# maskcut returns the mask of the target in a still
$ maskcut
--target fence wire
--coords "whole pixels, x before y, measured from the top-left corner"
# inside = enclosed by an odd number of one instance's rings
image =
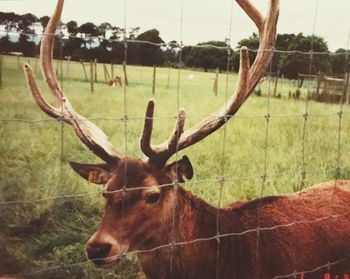
[[[248,230],[242,232],[226,233],[205,238],[199,238],[183,242],[173,242],[166,244],[157,246],[153,248],[145,250],[141,250],[125,253],[121,256],[126,256],[131,255],[138,254],[151,253],[163,249],[181,246],[188,245],[201,242],[217,240],[222,238],[236,236],[242,236],[247,234],[256,233],[264,231],[269,231],[296,226],[302,224],[310,224],[317,223],[323,221],[327,221],[331,222],[338,218],[344,217],[348,217],[348,214],[339,214],[337,215],[331,215],[310,220],[295,221],[290,223],[277,225],[270,227],[264,227]],[[96,261],[103,260],[98,258],[93,260],[88,260],[81,262],[67,265],[63,264],[39,270],[24,274],[14,274],[9,276],[16,278],[23,277],[21,276],[29,277],[57,269],[63,268],[64,269],[68,269],[68,268],[95,262]],[[333,265],[346,261],[350,259],[350,255],[346,256],[348,257],[343,257],[332,262],[329,261],[323,265],[315,267],[310,270],[300,271],[296,271],[291,274],[287,274],[279,275],[273,278],[289,278],[287,277],[303,274],[307,274],[323,269],[328,269]],[[118,259],[120,255],[108,257],[103,259],[113,260]]]
[[[170,260],[170,264],[169,268],[171,279],[175,278],[174,277],[174,270],[175,250],[177,241],[176,228],[178,225],[176,222],[176,215],[178,207],[177,201],[178,193],[178,188],[180,184],[178,180],[179,176],[179,168],[178,163],[179,153],[178,146],[176,146],[175,159],[176,160],[175,167],[176,178],[173,182],[174,203],[172,209],[171,235],[171,245],[170,247],[171,251]],[[183,35],[184,6],[184,0],[181,0],[180,9],[180,27],[179,29],[180,33],[179,38],[180,44],[178,47],[178,67],[177,74],[176,97],[176,103],[177,111],[180,112],[180,105],[181,75],[182,55],[183,47],[182,43]],[[181,134],[177,134],[177,143]],[[181,117],[179,113],[177,117]]]
[[[227,125],[224,126],[221,142],[221,167],[217,177],[202,179],[186,182],[187,186],[191,189],[196,184],[200,185],[210,183],[219,185],[219,198],[217,202],[216,225],[216,233],[206,238],[192,239],[184,242],[178,241],[175,234],[177,205],[173,206],[173,214],[171,230],[171,242],[145,250],[141,250],[124,253],[123,256],[151,253],[163,249],[171,249],[170,275],[174,278],[173,269],[174,252],[177,248],[196,243],[211,241],[216,241],[217,245],[216,278],[220,279],[220,240],[227,237],[257,234],[255,254],[259,270],[261,266],[260,243],[261,232],[290,228],[294,228],[302,224],[313,224],[326,221],[330,223],[339,218],[349,218],[348,214],[334,214],[330,203],[329,214],[318,218],[294,221],[289,223],[284,223],[269,227],[262,227],[260,221],[260,204],[258,208],[258,223],[256,228],[238,232],[224,233],[220,232],[220,214],[219,209],[222,205],[224,187],[228,187],[227,181],[255,181],[260,182],[260,197],[264,196],[267,181],[273,177],[300,177],[299,191],[304,190],[306,176],[320,177],[326,173],[334,174],[333,193],[331,197],[333,202],[335,189],[342,167],[342,133],[344,116],[350,113],[344,110],[344,96],[348,96],[348,86],[344,87],[344,93],[340,102],[338,112],[313,113],[309,111],[309,101],[310,83],[308,86],[306,95],[304,99],[306,110],[302,113],[295,113],[275,114],[270,111],[270,103],[272,96],[272,67],[275,54],[301,54],[309,57],[309,75],[311,75],[315,55],[334,56],[342,55],[346,56],[344,74],[348,71],[349,45],[344,52],[333,53],[314,51],[312,42],[310,51],[267,49],[260,50],[250,49],[251,54],[260,51],[270,51],[273,57],[266,75],[269,76],[266,103],[266,113],[262,115],[240,114],[233,117],[232,122],[242,119],[263,119],[265,123],[265,130],[263,172],[259,174],[247,176],[237,176],[237,170],[248,167],[247,165],[237,166],[236,171],[230,172],[226,169],[227,133]],[[269,131],[272,119],[276,118],[284,119],[290,117],[301,118],[303,124],[301,144],[301,170],[275,173],[268,173],[268,167],[269,159],[268,154],[270,146],[269,141]],[[319,171],[306,171],[307,142],[308,120],[312,117],[333,117],[337,116],[337,157],[335,166]],[[104,41],[111,43],[121,43],[124,47],[124,61],[127,65],[128,46],[132,44],[149,45],[171,49],[177,49],[178,57],[178,67],[176,91],[176,101],[177,111],[180,111],[181,99],[181,79],[182,51],[185,47],[182,42],[184,3],[181,0],[180,33],[179,43],[156,43],[148,41],[128,40],[125,34],[122,40],[109,39],[98,37],[89,37],[90,44],[93,40]],[[127,86],[123,87],[123,111],[121,116],[88,118],[90,120],[122,121],[124,125],[124,154],[128,155],[129,151],[128,142],[128,128],[131,121],[144,120],[144,117],[129,115],[128,110],[128,95]],[[102,191],[98,190],[89,193],[63,194],[38,199],[26,200],[10,200],[0,201],[0,206],[18,206],[22,204],[36,204],[55,200],[76,199],[101,195]],[[350,260],[350,254],[335,261],[329,261],[319,266],[312,267],[308,270],[295,270],[290,274],[281,274],[271,279],[296,277],[306,274],[310,274],[322,270],[327,271],[334,265]],[[69,264],[62,264],[21,274],[9,275],[14,278],[19,277],[30,277],[59,269],[67,269],[78,266],[82,266],[102,259],[95,259]],[[224,48],[213,45],[207,45],[186,46],[196,48],[212,48],[227,51],[225,101],[229,98],[229,89],[230,61],[232,57],[230,38]],[[55,121],[50,119],[23,119],[15,118],[0,118],[0,123],[17,123],[34,124]],[[65,135],[63,122],[59,121],[61,125],[60,132],[60,156],[61,162],[60,175],[63,180],[63,166],[65,162]],[[35,35],[40,37],[46,35],[60,37],[60,85],[62,89],[64,84],[63,71],[63,38],[62,31],[57,34],[47,34]],[[123,193],[145,189],[149,187],[127,188],[127,165],[125,162],[124,175],[124,186],[120,190],[104,192],[107,193]],[[154,185],[160,188],[167,187],[172,187],[176,197],[178,187],[184,186],[178,180],[168,184]],[[127,30],[127,0],[124,0],[124,30]],[[317,0],[315,16],[313,26],[313,38],[315,33],[319,4]],[[207,115],[186,115],[186,119],[201,119]],[[176,116],[165,116],[161,117],[154,117],[153,120],[163,120],[176,118]],[[232,27],[232,9],[229,30],[229,38],[231,37]],[[225,115],[225,123],[232,115]],[[175,155],[177,162],[179,157],[178,149]],[[124,85],[128,82],[124,76]],[[107,259],[115,260],[116,256]],[[212,115],[213,119],[220,117]],[[175,171],[178,175],[178,165]],[[78,36],[68,36],[71,37],[82,38]],[[298,255],[291,255],[293,259]],[[329,243],[327,249],[330,250]]]

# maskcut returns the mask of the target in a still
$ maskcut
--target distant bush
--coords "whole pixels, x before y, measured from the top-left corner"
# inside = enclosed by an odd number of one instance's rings
[[[259,96],[263,95],[262,94],[262,92],[260,88],[255,90],[254,91],[254,95]]]

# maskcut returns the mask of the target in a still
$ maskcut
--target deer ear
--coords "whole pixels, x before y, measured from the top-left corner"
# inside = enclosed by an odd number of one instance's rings
[[[184,182],[184,177],[188,179],[192,179],[193,175],[193,168],[191,163],[188,157],[187,156],[183,156],[183,158],[166,166],[166,170],[169,171],[173,172],[178,174],[178,178],[179,182]]]
[[[73,170],[79,174],[82,177],[92,183],[99,184],[106,184],[107,182],[111,177],[112,176],[111,171],[108,165],[106,164],[81,164],[73,162],[69,162],[69,163]]]

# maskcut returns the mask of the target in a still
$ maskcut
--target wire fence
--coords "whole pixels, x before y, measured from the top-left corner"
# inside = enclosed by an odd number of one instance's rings
[[[341,167],[340,163],[341,147],[342,118],[350,113],[344,110],[343,104],[339,105],[339,110],[330,112],[318,113],[313,114],[309,112],[307,107],[308,99],[304,99],[306,110],[302,113],[272,114],[269,110],[269,104],[271,96],[271,82],[268,82],[268,89],[266,113],[262,115],[241,115],[235,116],[235,119],[264,119],[266,128],[264,151],[264,166],[264,172],[256,176],[244,177],[233,177],[235,172],[231,175],[225,164],[226,127],[223,134],[222,145],[222,169],[218,178],[208,179],[204,180],[190,181],[186,183],[189,188],[195,184],[211,183],[220,185],[218,206],[222,205],[222,200],[223,188],[228,181],[237,181],[253,179],[261,181],[261,188],[260,197],[264,197],[264,186],[267,180],[274,176],[300,176],[301,180],[300,186],[300,190],[305,187],[305,180],[306,176],[316,176],[324,174],[324,172],[315,172],[314,174],[305,170],[305,159],[307,155],[306,139],[307,125],[308,119],[314,117],[332,117],[338,119],[337,152],[338,161],[337,165],[327,171],[334,174],[335,180]],[[303,162],[301,171],[271,174],[267,172],[269,141],[268,133],[271,119],[277,118],[282,119],[292,117],[300,118],[304,123],[302,141],[302,154]],[[330,214],[321,218],[317,218],[314,220],[306,220],[265,228],[260,226],[253,230],[246,231],[239,233],[224,234],[219,231],[213,236],[203,239],[196,239],[184,242],[174,242],[155,247],[146,251],[133,251],[124,256],[145,253],[151,253],[158,250],[176,246],[181,246],[204,241],[217,241],[218,253],[217,259],[220,259],[220,239],[231,236],[237,236],[252,233],[259,235],[264,231],[278,229],[293,226],[304,223],[315,223],[326,220],[333,220],[337,218],[343,218],[344,216],[333,215],[330,209]],[[83,198],[87,196],[101,195],[101,191],[95,191],[91,193],[79,193],[70,195],[64,194],[40,199],[26,200],[15,200],[1,201],[0,206],[4,206],[24,204],[32,204],[44,202],[51,200],[57,200]],[[102,117],[90,118],[90,120],[120,121],[125,124],[125,130],[124,134],[127,135],[128,123],[135,121],[143,121],[144,117],[134,117],[130,116],[124,111],[120,117],[114,117],[106,118]],[[21,275],[10,275],[13,276],[34,276],[59,269],[68,269],[74,267],[87,265],[86,264],[92,261],[84,261],[84,262],[66,265],[64,264],[31,272]],[[318,267],[313,267],[309,270],[303,271],[297,271],[289,275],[281,275],[274,278],[287,278],[291,276],[297,276],[301,274],[308,274],[323,269],[326,271],[329,267],[348,259],[344,258],[334,262],[330,262]],[[38,119],[2,118],[0,122],[7,122],[11,123],[16,122],[31,124],[53,122],[56,120],[44,119]],[[156,117],[155,120],[170,120],[175,119],[175,116],[166,116],[162,117]],[[61,130],[62,152],[62,163],[64,160],[65,154],[63,154],[64,130]],[[131,189],[126,187],[117,192],[140,190],[144,188],[137,188]],[[186,118],[197,120],[201,119],[206,115],[192,116]],[[178,185],[176,182],[171,184],[161,185],[158,187],[174,187]],[[125,147],[126,155],[128,149],[127,144],[128,140],[125,136]],[[217,217],[217,228],[219,228],[219,217]],[[221,275],[217,272],[217,279]],[[271,66],[269,71],[271,72]]]
[[[164,249],[171,249],[170,266],[170,273],[172,277],[176,277],[173,271],[174,267],[175,247],[181,247],[196,243],[216,241],[217,248],[216,263],[216,278],[221,278],[219,267],[220,263],[221,239],[235,236],[239,237],[249,234],[256,234],[257,238],[256,248],[260,246],[262,232],[291,228],[295,228],[303,224],[314,224],[324,222],[331,224],[334,220],[340,219],[347,220],[350,213],[334,214],[332,204],[337,183],[341,176],[341,172],[350,167],[341,161],[345,142],[343,138],[344,132],[344,118],[350,115],[350,111],[347,104],[349,93],[349,86],[344,78],[336,105],[332,105],[332,110],[320,113],[310,111],[311,92],[316,90],[317,84],[317,78],[311,78],[311,82],[304,84],[305,95],[300,100],[304,107],[302,112],[286,112],[281,114],[273,112],[271,106],[272,99],[276,97],[274,74],[271,67],[277,54],[303,54],[309,62],[309,70],[307,74],[311,76],[315,56],[321,55],[344,56],[344,77],[348,71],[348,46],[344,53],[315,52],[312,47],[308,52],[271,49],[259,51],[268,51],[273,53],[271,62],[266,73],[265,88],[265,109],[263,114],[244,114],[235,115],[231,121],[246,120],[262,120],[264,124],[262,151],[262,171],[258,174],[242,176],[237,176],[238,170],[250,167],[243,164],[236,167],[234,171],[228,168],[227,153],[229,141],[228,129],[225,124],[219,141],[221,157],[220,166],[217,173],[210,177],[186,182],[186,186],[190,189],[196,185],[210,184],[219,185],[216,216],[216,233],[204,238],[199,238],[182,241],[177,239],[176,230],[176,216],[179,204],[173,205],[171,232],[172,237],[170,242],[145,250],[141,250],[125,253],[121,256],[149,254]],[[268,227],[260,225],[260,206],[258,206],[258,223],[256,228],[237,232],[220,232],[220,209],[223,205],[224,194],[229,182],[250,181],[256,181],[260,186],[257,197],[262,198],[266,195],[266,189],[269,179],[281,177],[298,177],[300,182],[295,189],[301,191],[306,187],[307,177],[323,177],[326,173],[327,177],[332,176],[334,180],[333,192],[329,206],[329,214],[320,217],[283,223]],[[298,170],[273,173],[269,172],[269,151],[274,148],[270,141],[270,135],[273,121],[296,117],[302,125],[300,146],[301,152],[301,163]],[[308,144],[308,133],[310,133],[310,119],[319,117],[332,118],[336,127],[335,164],[325,168],[321,171],[310,171],[307,166]],[[112,191],[93,190],[87,193],[82,191],[72,194],[63,193],[42,198],[24,199],[7,199],[0,202],[0,209],[9,206],[20,206],[24,204],[38,204],[49,201],[79,199],[92,196],[99,196],[103,193],[123,193],[142,190],[148,187],[128,188],[126,184],[120,190]],[[128,86],[124,85],[121,115],[114,117],[92,117],[87,119],[94,121],[120,121],[123,127],[123,153],[128,156],[132,152],[129,141],[130,125],[134,122],[141,122],[146,118],[135,115],[128,111],[130,99]],[[178,50],[178,64],[175,90],[177,112],[182,104],[181,94],[184,82],[182,72],[186,71],[182,66],[182,52],[183,46],[182,41],[184,4],[181,0],[180,31],[179,43],[175,46]],[[329,254],[329,261],[317,266],[313,266],[306,270],[291,270],[291,274],[281,274],[272,278],[295,278],[320,271],[327,272],[333,266],[350,260],[350,254],[332,261]],[[102,259],[95,259],[69,264],[63,263],[46,268],[39,269],[20,274],[12,274],[11,277],[24,277],[43,276],[47,273],[60,269],[66,270],[70,268],[82,266]],[[224,99],[228,101],[230,94],[231,61],[232,56],[229,38],[227,47],[221,47],[210,45],[191,46],[202,48],[214,48],[227,50],[227,61]],[[174,44],[155,43],[146,41],[129,40],[125,37],[121,40],[107,40],[111,43],[116,42],[124,45],[124,60],[127,65],[128,51],[128,44],[153,45],[159,47],[174,48]],[[21,123],[25,124],[50,123],[56,120],[46,119],[23,119],[19,117],[1,117],[0,124],[8,124]],[[66,161],[65,146],[65,129],[62,121],[58,121],[61,125],[60,132],[60,156],[61,162],[60,179],[64,180],[64,165]],[[62,47],[61,45],[60,74],[61,87],[69,82],[69,77],[63,75],[63,66]],[[175,181],[171,183],[156,186],[160,188],[167,187],[174,189],[176,195],[178,195],[178,188],[183,186],[181,182]],[[124,0],[124,30],[127,30],[127,0]],[[170,120],[177,119],[175,115],[153,117],[154,120]],[[186,115],[187,120],[202,120],[206,115]],[[261,256],[259,248],[255,252],[256,262],[261,265]],[[317,21],[318,3],[317,1],[313,30],[314,35]],[[233,13],[231,9],[231,18],[228,33],[231,39]],[[294,84],[293,86],[296,91],[304,87]],[[261,266],[259,267],[257,278],[261,275]],[[122,255],[107,258],[113,260]],[[213,119],[223,117],[212,115]],[[178,151],[173,157],[179,158]],[[136,82],[137,77],[130,78]],[[258,50],[250,50],[252,54]],[[58,34],[43,34],[53,36]],[[287,96],[292,99],[297,96]],[[258,88],[264,86],[259,83]],[[231,114],[224,117],[231,118]],[[292,259],[298,255],[291,255]],[[250,163],[254,165],[254,159]],[[324,249],[330,250],[330,246]]]

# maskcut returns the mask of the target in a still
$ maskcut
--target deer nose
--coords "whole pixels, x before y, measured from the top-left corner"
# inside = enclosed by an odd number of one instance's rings
[[[86,248],[87,256],[90,260],[102,259],[107,258],[111,249],[112,245],[107,243],[100,243],[96,244],[88,244]]]

